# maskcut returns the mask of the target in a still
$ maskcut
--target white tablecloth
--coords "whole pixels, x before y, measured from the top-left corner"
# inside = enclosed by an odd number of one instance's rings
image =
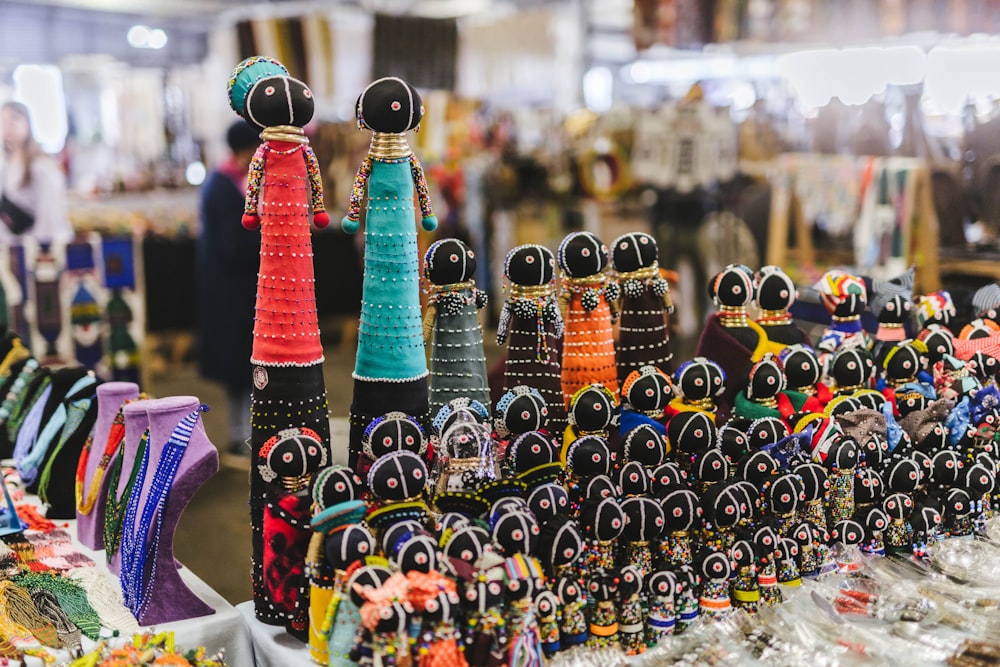
[[[226,664],[230,667],[253,667],[254,655],[246,624],[238,611],[205,582],[188,569],[182,566],[180,570],[181,577],[191,590],[215,610],[214,614],[160,625],[153,628],[157,631],[174,631],[176,646],[180,649],[192,649],[198,646],[206,646],[210,655],[225,648]],[[93,560],[96,568],[115,582],[118,578],[107,570],[104,552],[91,550],[76,540],[76,521],[57,521],[61,528],[63,523],[69,523],[65,529],[70,535],[75,549]],[[69,659],[67,651],[51,651],[58,659],[57,664],[62,664]],[[22,502],[33,503],[41,509],[41,501],[35,496],[27,495]],[[34,667],[44,665],[40,659],[29,659],[27,666]],[[93,648],[96,644],[84,637],[83,646],[85,650]],[[125,642],[125,637],[111,641]]]
[[[314,665],[309,654],[308,646],[290,635],[281,627],[264,624],[257,620],[254,613],[254,605],[252,600],[236,605],[236,609],[242,617],[247,629],[253,649],[256,667],[292,667]]]

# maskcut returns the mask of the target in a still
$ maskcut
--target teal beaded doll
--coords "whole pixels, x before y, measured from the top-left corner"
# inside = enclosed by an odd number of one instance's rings
[[[432,244],[425,254],[423,262],[423,274],[428,283],[429,298],[424,320],[424,342],[430,345],[430,370],[429,403],[432,414],[436,414],[453,399],[462,398],[477,401],[485,406],[490,404],[490,398],[485,355],[483,348],[483,333],[478,311],[486,305],[487,295],[476,287],[473,278],[476,268],[475,254],[467,245],[458,239],[442,239]]]
[[[350,421],[349,465],[354,468],[359,457],[363,431],[374,418],[391,410],[398,410],[426,421],[428,413],[427,367],[422,332],[419,277],[420,264],[414,220],[413,193],[416,188],[423,229],[431,232],[438,224],[431,207],[422,167],[407,142],[405,133],[418,127],[423,114],[422,100],[416,90],[402,79],[387,77],[373,82],[359,96],[356,106],[358,128],[373,130],[372,144],[355,180],[348,213],[341,222],[345,232],[354,233],[359,228],[362,205],[367,196],[363,292]]]

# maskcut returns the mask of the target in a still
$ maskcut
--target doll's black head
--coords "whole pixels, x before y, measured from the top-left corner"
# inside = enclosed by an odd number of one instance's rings
[[[654,468],[651,473],[651,491],[654,496],[658,498],[662,498],[671,491],[675,489],[688,487],[689,481],[687,473],[674,461],[668,461]]]
[[[516,474],[521,474],[545,464],[553,463],[557,457],[555,446],[547,435],[539,431],[529,431],[519,435],[509,444],[506,454],[507,460]]]
[[[565,515],[569,510],[569,500],[567,492],[563,486],[553,483],[546,483],[535,487],[530,493],[527,499],[528,505],[538,522],[544,526],[551,520],[561,515]]]
[[[779,358],[769,352],[752,366],[748,374],[745,391],[748,398],[755,401],[759,401],[773,398],[786,388],[786,380],[783,365]]]
[[[787,347],[780,353],[779,357],[782,361],[784,374],[789,387],[796,388],[812,387],[819,382],[822,370],[814,350],[810,347],[800,344],[796,344]]]
[[[537,244],[529,244],[516,247],[509,252],[506,258],[504,266],[504,274],[514,285],[529,286],[540,286],[549,284],[554,279],[555,257],[549,249]]]
[[[731,421],[718,429],[718,434],[717,439],[719,444],[719,448],[726,457],[731,461],[737,461],[747,454],[749,450],[749,440],[746,434],[746,429],[749,428],[750,423],[736,424]]]
[[[562,576],[557,579],[554,592],[563,606],[576,603],[581,603],[585,600],[584,593],[577,581],[575,576]]]
[[[896,395],[896,406],[902,418],[912,413],[926,410],[929,406],[929,399],[921,393],[913,391],[909,391]]]
[[[797,295],[797,291],[793,281],[781,268],[773,265],[761,267],[757,277],[757,302],[760,309],[773,311],[788,310],[795,302]]]
[[[618,472],[618,485],[621,496],[625,497],[645,495],[650,491],[650,476],[645,467],[640,462],[632,461],[622,466]]]
[[[477,562],[485,552],[492,550],[492,543],[490,535],[485,529],[477,526],[469,526],[460,529],[452,534],[445,544],[444,549],[444,555],[449,558],[461,560],[471,565]]]
[[[740,479],[748,481],[758,488],[777,470],[778,465],[773,456],[769,453],[765,451],[753,451],[739,462],[737,468],[737,474]]]
[[[651,267],[657,261],[658,253],[657,243],[651,235],[640,232],[631,232],[619,237],[613,242],[611,250],[613,263],[616,271],[621,273],[632,272],[644,268]]]
[[[396,77],[386,77],[377,80],[368,85],[358,98],[356,105],[356,114],[359,128],[385,133],[401,133],[418,128],[424,111],[422,100],[418,92],[410,84]]]
[[[772,514],[780,516],[784,516],[795,512],[805,499],[804,485],[802,480],[796,473],[785,473],[773,479],[767,489],[767,498]]]
[[[750,567],[755,562],[756,556],[756,551],[755,546],[749,538],[736,539],[729,551],[729,555],[733,565],[737,568]]]
[[[492,530],[493,541],[499,548],[500,553],[507,556],[518,554],[532,555],[538,540],[540,530],[534,517],[527,512],[510,512],[501,516],[493,523]]]
[[[990,379],[995,377],[1000,370],[1000,360],[982,351],[976,351],[969,360],[966,365],[975,375],[980,381],[985,382]]]
[[[905,493],[898,492],[889,494],[883,501],[882,505],[883,510],[890,519],[905,519],[909,517],[913,507],[913,500]]]
[[[813,462],[806,462],[795,466],[794,472],[799,475],[802,480],[804,485],[805,501],[809,502],[821,499],[829,488],[829,479],[826,469],[820,464]]]
[[[903,341],[893,346],[886,355],[883,361],[884,372],[887,380],[892,381],[912,380],[923,367],[924,360],[922,352],[923,344],[916,344],[912,341]]]
[[[537,592],[534,598],[534,605],[540,619],[554,619],[559,611],[560,603],[558,598],[555,593],[546,589]]]
[[[754,275],[751,269],[745,265],[735,264],[730,264],[715,276],[709,285],[709,297],[721,306],[743,308],[753,300],[755,294]]]
[[[934,422],[919,430],[919,439],[914,441],[914,447],[919,451],[929,455],[933,455],[946,446],[947,438],[947,431],[943,424]]]
[[[312,478],[310,491],[314,506],[323,509],[345,502],[358,499],[362,491],[362,481],[356,473],[345,466],[335,465],[321,469]]]
[[[912,311],[912,305],[909,299],[899,295],[894,295],[887,300],[878,314],[877,319],[882,324],[903,324],[908,320]]]
[[[455,618],[459,607],[460,598],[456,591],[451,591],[441,590],[436,596],[429,599],[424,603],[424,609],[422,615],[423,620],[435,623],[447,622]]]
[[[860,544],[864,541],[866,532],[865,527],[860,523],[853,519],[846,519],[836,523],[830,531],[832,540],[840,542],[847,546],[855,546]]]
[[[398,451],[384,456],[375,461],[368,472],[368,486],[374,496],[381,501],[402,501],[419,497],[424,490],[427,480],[427,472],[425,462],[416,454],[409,451]]]
[[[366,565],[354,571],[348,580],[348,590],[352,601],[357,607],[361,607],[366,601],[356,587],[378,589],[391,577],[392,572],[389,568],[382,565]]]
[[[713,483],[725,481],[729,476],[731,468],[730,462],[720,449],[713,448],[700,455],[697,459],[695,467],[696,480],[703,483]]]
[[[611,465],[611,455],[606,442],[604,438],[594,435],[585,435],[572,442],[567,452],[566,468],[572,474],[585,479],[591,478],[600,475],[607,475]]]
[[[706,550],[697,557],[697,566],[702,579],[707,580],[721,581],[728,580],[731,575],[731,565],[727,555],[718,551]]]
[[[864,389],[856,392],[853,397],[860,403],[863,408],[869,409],[881,412],[886,400],[884,395],[877,391],[873,390]]]
[[[651,596],[659,598],[673,598],[677,588],[677,579],[673,572],[666,570],[659,570],[650,575],[647,582],[647,591]]]
[[[640,568],[632,563],[623,567],[620,572],[619,595],[620,599],[625,600],[639,594],[643,587],[644,579]]]
[[[345,570],[352,564],[369,556],[373,555],[375,546],[374,539],[370,532],[360,524],[351,524],[337,530],[325,538],[325,555],[330,564],[336,569]]]
[[[720,486],[709,490],[702,499],[702,506],[705,519],[718,528],[730,528],[736,525],[743,516],[743,507],[745,502],[740,493],[733,488]]]
[[[881,475],[877,471],[869,467],[857,469],[855,474],[854,487],[854,497],[855,503],[859,505],[864,504],[881,503],[883,497],[885,492],[885,485]]]
[[[662,411],[674,396],[673,384],[668,375],[655,366],[644,366],[639,369],[632,371],[626,379],[622,386],[622,396],[635,410],[649,413]]]
[[[655,500],[645,497],[632,497],[622,501],[621,506],[626,518],[625,527],[622,535],[624,539],[635,542],[655,540],[661,534],[664,527],[664,521],[663,512],[660,506]]]
[[[575,562],[584,550],[582,532],[577,523],[565,515],[557,515],[542,527],[538,544],[538,557],[549,566],[557,570],[562,566]]]
[[[436,285],[449,285],[468,281],[473,277],[477,268],[475,254],[465,243],[457,239],[449,238],[436,241],[430,246],[425,254],[423,265],[424,276],[432,283]]]
[[[649,468],[659,466],[666,456],[666,447],[663,436],[651,424],[641,424],[631,430],[625,438],[623,444],[623,453],[625,462],[634,462]]]
[[[264,480],[270,482],[278,478],[290,479],[301,478],[320,469],[327,464],[327,449],[317,432],[307,428],[290,428],[282,431],[265,442],[259,452],[259,470]]]
[[[383,553],[389,556],[394,556],[402,545],[414,536],[425,534],[424,528],[420,522],[413,520],[402,520],[386,528],[383,533],[381,543]]]
[[[865,296],[858,293],[850,293],[843,296],[834,309],[833,313],[833,317],[848,318],[860,315],[866,306],[867,302]]]
[[[583,485],[583,497],[587,499],[593,499],[602,500],[606,498],[614,498],[617,494],[617,488],[614,482],[606,475],[599,475],[594,477],[587,479]]]
[[[581,231],[572,233],[565,237],[558,249],[558,262],[561,270],[568,276],[572,278],[580,278],[602,273],[607,266],[609,257],[607,248],[593,233]]]
[[[920,334],[920,338],[925,344],[927,348],[926,353],[929,367],[939,361],[946,355],[954,355],[954,335],[949,329],[939,324],[931,324],[924,329]]]
[[[304,127],[313,117],[315,105],[311,90],[302,82],[289,76],[279,76],[263,77],[251,87],[245,100],[243,117],[247,122],[260,128],[283,126]]]
[[[860,450],[857,443],[854,439],[847,437],[842,437],[831,444],[827,452],[825,463],[828,469],[835,471],[842,470],[852,470],[856,468],[858,464],[860,454]]]
[[[691,530],[700,519],[702,515],[701,502],[699,497],[694,491],[684,488],[678,488],[666,494],[660,502],[660,506],[664,516],[665,529],[670,532]]]
[[[818,539],[821,537],[819,529],[810,521],[802,521],[795,525],[788,535],[798,543],[801,549],[806,546],[811,546],[816,541],[826,541]]]
[[[422,427],[417,419],[402,412],[395,411],[386,414],[373,420],[365,430],[362,439],[362,447],[365,454],[373,461],[387,454],[404,450],[412,452],[422,456],[427,450],[427,440]]]
[[[949,488],[956,484],[961,477],[964,464],[958,453],[953,450],[947,449],[940,451],[933,455],[931,465],[932,472],[930,482],[940,488]]]
[[[548,412],[545,400],[537,390],[523,385],[519,385],[507,391],[496,404],[496,429],[502,434],[518,434],[542,429],[546,425]]]
[[[992,493],[995,486],[995,477],[990,467],[981,462],[977,461],[970,465],[964,470],[963,479],[963,485],[974,498],[981,498],[987,494]]]
[[[912,458],[903,457],[893,461],[889,466],[886,472],[885,479],[887,488],[892,492],[908,494],[912,493],[921,485],[923,473],[919,464]]]
[[[582,388],[575,393],[570,402],[568,414],[569,421],[582,432],[594,433],[604,431],[610,426],[615,415],[617,407],[617,402],[613,394],[601,384],[595,383]]]
[[[581,508],[579,522],[585,533],[593,539],[603,542],[616,540],[621,534],[625,527],[626,518],[621,506],[615,498],[605,498],[603,499],[588,499]]]
[[[482,613],[501,604],[504,598],[505,585],[501,574],[495,577],[486,575],[478,577],[472,581],[467,583],[463,592],[460,606],[468,613]]]
[[[757,451],[769,445],[776,443],[789,435],[788,427],[781,418],[773,417],[762,417],[753,421],[747,431],[748,444],[750,451]]]
[[[610,571],[598,570],[595,574],[591,576],[588,582],[588,589],[591,598],[598,602],[613,601],[617,597],[620,583],[620,573],[614,570]]]
[[[715,425],[709,415],[699,411],[684,411],[676,414],[667,425],[667,437],[673,449],[684,454],[693,455],[704,453],[716,444],[717,432]]]
[[[874,361],[867,349],[859,347],[840,348],[835,355],[832,363],[831,374],[838,387],[845,387],[866,386],[873,375],[875,368]]]
[[[923,534],[925,536],[938,528],[941,522],[941,513],[939,508],[933,505],[925,504],[926,505],[915,506],[910,518],[910,522],[913,528],[915,535]]]
[[[426,535],[419,535],[405,541],[398,549],[395,560],[401,572],[406,573],[412,571],[426,573],[430,571],[439,569],[439,560],[437,544],[434,539]]]
[[[720,395],[725,389],[725,375],[721,367],[715,362],[703,357],[696,357],[681,365],[674,374],[674,385],[679,388],[686,401],[698,401]]]

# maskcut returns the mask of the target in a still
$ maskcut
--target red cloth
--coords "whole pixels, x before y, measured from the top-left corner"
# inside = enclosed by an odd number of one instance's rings
[[[263,518],[263,532],[264,548],[262,569],[266,594],[278,615],[292,622],[307,618],[308,603],[304,573],[304,563],[311,535],[309,528],[310,512],[310,496],[286,494],[277,499],[277,503],[269,502]]]
[[[310,188],[304,155],[301,150],[293,150],[287,154],[281,154],[301,145],[271,140],[266,156],[259,208],[261,236],[260,267],[258,277],[252,362],[261,365],[311,365],[323,361],[318,324],[309,216]]]

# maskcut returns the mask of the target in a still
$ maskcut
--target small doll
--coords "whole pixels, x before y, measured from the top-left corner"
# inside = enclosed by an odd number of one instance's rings
[[[970,495],[975,532],[981,535],[987,521],[993,518],[994,514],[991,501],[991,497],[995,484],[995,478],[992,466],[988,466],[984,463],[977,460],[965,469],[962,482],[962,486]]]
[[[955,335],[947,328],[938,324],[931,324],[918,331],[917,338],[927,346],[927,366],[932,369],[946,356],[955,356]]]
[[[516,436],[507,449],[505,465],[508,475],[525,484],[526,490],[529,495],[536,486],[553,482],[558,479],[562,472],[562,465],[559,461],[559,451],[557,445],[541,431],[530,431]]]
[[[367,523],[380,539],[383,532],[392,525],[404,520],[412,520],[422,523],[427,520],[428,508],[424,500],[428,474],[423,460],[415,453],[404,450],[387,454],[379,458],[369,469],[367,478],[370,510],[366,518]]]
[[[561,290],[559,299],[565,326],[562,361],[562,387],[563,399],[568,409],[573,397],[581,388],[591,383],[600,383],[613,394],[617,394],[619,384],[616,371],[612,324],[617,320],[618,282],[606,276],[609,257],[607,248],[593,233],[580,231],[569,234],[560,244],[558,251],[558,263],[561,270]]]
[[[472,567],[486,552],[494,550],[489,532],[476,525],[469,525],[458,529],[440,538],[443,543],[443,554],[448,561],[459,560]]]
[[[789,434],[788,426],[778,417],[761,417],[752,421],[747,429],[747,439],[750,452],[767,452],[770,456],[772,451],[777,453],[777,443],[786,438]]]
[[[373,633],[361,621],[360,610],[367,600],[363,595],[364,591],[379,589],[394,574],[385,565],[373,564],[359,567],[349,572],[345,592],[342,596],[331,601],[331,606],[324,621],[324,630],[329,626],[330,646],[330,667],[347,667],[351,665],[360,665],[364,667],[372,667],[375,659],[374,652]],[[343,636],[354,635],[347,654],[340,654],[340,647],[344,645]],[[336,609],[332,606],[336,601]]]
[[[910,522],[913,529],[912,553],[915,558],[926,558],[928,548],[934,545],[944,537],[941,535],[942,523],[941,509],[935,503],[919,504],[915,503]]]
[[[541,647],[544,656],[551,660],[555,654],[561,650],[559,619],[560,602],[555,593],[546,588],[537,591],[533,602],[538,616],[538,624]]]
[[[681,469],[689,475],[693,475],[702,458],[717,442],[718,433],[714,422],[710,414],[698,411],[679,412],[671,418],[667,426],[666,433],[671,452],[675,457]]]
[[[714,487],[702,496],[703,524],[700,543],[705,547],[722,552],[728,552],[735,540],[733,530],[737,525],[747,509],[743,495],[730,484],[721,484]]]
[[[620,572],[618,590],[618,633],[619,643],[623,651],[628,655],[634,655],[645,652],[646,644],[643,605],[639,595],[643,591],[644,575],[636,565],[625,565]]]
[[[816,347],[822,367],[828,374],[833,355],[842,348],[861,347],[867,350],[871,348],[871,341],[861,322],[861,314],[865,308],[868,300],[867,289],[862,278],[837,270],[831,270],[824,275],[816,286],[824,306],[831,316],[832,321],[822,335]]]
[[[604,438],[596,435],[585,435],[575,440],[565,452],[564,486],[569,494],[571,503],[579,508],[587,498],[585,494],[587,483],[596,477],[607,476],[611,469],[612,461],[612,455]]]
[[[668,317],[674,310],[667,281],[661,276],[657,261],[658,251],[655,239],[647,233],[632,232],[616,238],[611,247],[611,257],[621,288],[621,311],[616,356],[618,381],[623,384],[630,373],[644,366],[653,366],[666,373],[672,372],[672,354],[669,340]]]
[[[416,418],[399,411],[393,411],[372,420],[363,431],[361,442],[361,452],[363,456],[359,457],[357,470],[365,474],[372,463],[383,456],[398,451],[411,451],[426,460],[428,445],[428,441],[423,427]]]
[[[412,658],[409,636],[410,621],[416,611],[408,599],[409,581],[403,573],[395,572],[379,587],[362,587],[359,593],[364,601],[360,609],[361,624],[371,635],[371,639],[374,664],[390,667],[401,667],[411,664]]]
[[[769,265],[761,267],[756,276],[756,302],[759,312],[755,320],[764,330],[769,341],[784,346],[810,343],[809,337],[793,322],[789,311],[799,296],[794,282],[779,266]]]
[[[779,358],[782,364],[787,386],[792,390],[808,397],[809,404],[807,409],[813,409],[817,406],[820,412],[833,397],[829,387],[821,381],[823,370],[815,351],[809,345],[793,345],[785,348],[779,353]]]
[[[829,559],[827,544],[829,537],[825,530],[818,527],[812,522],[807,520],[799,523],[788,535],[798,543],[800,564],[799,568],[801,576],[812,579],[818,576],[825,561]]]
[[[654,366],[644,366],[631,372],[622,383],[621,390],[622,401],[619,428],[621,436],[625,438],[634,429],[641,425],[647,425],[657,430],[661,435],[665,434],[666,408],[674,397],[673,383],[667,374]]]
[[[944,528],[948,537],[969,537],[973,535],[974,526],[972,509],[973,505],[971,498],[967,491],[960,488],[951,488],[944,499]]]
[[[544,578],[541,566],[535,558],[520,553],[507,558],[503,566],[508,604],[505,615],[509,648],[506,660],[507,665],[529,667],[541,667],[545,664],[537,616],[534,609],[533,600],[536,593],[544,588]]]
[[[468,664],[460,645],[460,636],[456,626],[459,601],[459,595],[454,581],[434,570],[426,573],[412,571],[407,573],[408,586],[407,596],[415,611],[421,618],[421,631],[417,639],[417,667],[467,667]]]
[[[856,512],[865,512],[872,507],[880,507],[885,494],[885,486],[882,476],[876,469],[869,467],[858,468],[855,474],[854,497]]]
[[[733,567],[732,586],[731,592],[733,605],[751,614],[758,612],[761,596],[757,578],[757,564],[756,547],[750,539],[742,538],[735,541],[729,553]]]
[[[565,454],[574,441],[581,436],[591,435],[609,439],[611,427],[617,424],[618,404],[614,393],[599,383],[593,383],[580,388],[568,401],[567,425],[562,444],[562,459],[565,463]]]
[[[913,507],[913,502],[908,494],[900,492],[895,492],[888,495],[883,502],[883,509],[890,522],[884,532],[885,548],[891,554],[909,554],[913,540],[913,529],[909,521]]]
[[[852,517],[855,509],[854,500],[854,474],[858,463],[859,451],[857,444],[853,439],[843,438],[830,445],[824,463],[830,474],[830,488],[827,493],[826,506],[827,519],[830,525]]]
[[[615,542],[621,535],[625,527],[626,516],[616,498],[590,498],[581,509],[579,522],[588,540],[586,553],[579,559],[582,570],[579,577],[580,581],[586,581],[591,577],[602,571],[609,571],[615,567]]]
[[[593,605],[589,611],[589,637],[586,644],[589,649],[619,647],[619,612],[615,604],[621,579],[620,573],[614,570],[599,569],[589,575],[587,586],[587,590]]]
[[[646,646],[651,648],[656,646],[662,638],[673,634],[676,621],[675,602],[675,596],[678,586],[676,576],[669,570],[661,570],[651,574],[647,581],[647,598],[648,612],[646,618]]]
[[[425,421],[429,418],[428,375],[420,310],[420,260],[413,208],[413,194],[416,189],[423,230],[432,231],[437,227],[421,165],[407,142],[406,133],[419,127],[424,111],[420,95],[410,84],[396,77],[384,77],[369,84],[359,96],[355,107],[358,129],[373,131],[368,154],[357,172],[352,191],[349,208],[341,223],[343,230],[353,235],[360,226],[361,210],[367,196],[364,243],[364,274],[350,419],[349,465],[353,468],[360,452],[362,433],[372,419],[393,409]]]
[[[874,339],[872,353],[877,363],[881,365],[885,351],[897,343],[906,339],[905,324],[910,317],[912,310],[912,304],[907,296],[899,295],[894,295],[885,302],[877,313],[878,327]]]
[[[650,425],[644,424],[632,429],[624,439],[622,445],[622,463],[634,462],[638,463],[650,473],[664,463],[667,452],[667,446],[662,432]]]
[[[509,557],[518,554],[530,555],[534,553],[540,533],[540,529],[533,515],[527,509],[506,511],[498,515],[491,515],[491,535],[499,553]]]
[[[537,547],[537,551],[543,567],[553,579],[569,574],[572,566],[584,551],[583,534],[577,523],[564,515],[556,515],[542,526]]]
[[[259,599],[269,601],[266,609],[257,610],[258,619],[266,623],[285,626],[290,633],[306,641],[308,637],[308,597],[309,585],[304,568],[310,540],[311,498],[307,488],[312,474],[328,464],[327,449],[317,432],[305,428],[290,428],[282,431],[265,442],[259,451],[257,469],[261,477],[270,487],[266,492],[263,531],[264,549],[262,558],[263,578]]]
[[[829,367],[829,373],[834,383],[833,397],[848,396],[860,390],[871,388],[875,374],[875,364],[868,350],[862,347],[855,346],[839,349],[832,357]]]
[[[747,375],[744,389],[736,394],[733,412],[737,418],[752,420],[767,417],[782,418],[783,414],[779,401],[779,395],[784,397],[784,412],[789,415],[798,410],[784,394],[786,383],[783,365],[777,356],[767,353],[751,366]],[[806,397],[802,395],[799,408]]]
[[[561,650],[566,650],[586,644],[589,638],[589,628],[585,611],[586,601],[585,593],[574,576],[562,576],[556,581],[555,592],[561,606],[561,612],[559,622],[559,638]]]
[[[622,555],[622,563],[635,564],[643,576],[647,576],[652,570],[652,553],[649,544],[656,543],[664,528],[663,511],[658,503],[650,497],[634,496],[625,499],[620,505],[626,519],[622,536],[626,543]]]
[[[465,614],[466,622],[463,641],[465,658],[471,667],[492,667],[505,664],[509,646],[507,630],[502,615],[504,588],[503,558],[491,552],[486,552],[473,568],[461,562],[453,562],[454,569],[462,583],[460,605]]]
[[[778,536],[770,526],[764,525],[756,529],[752,538],[755,546],[758,565],[758,586],[761,597],[761,606],[775,606],[780,604],[783,600],[782,592],[778,585],[777,576],[776,556],[778,541]]]
[[[291,77],[281,62],[257,55],[239,63],[230,75],[227,92],[231,108],[255,128],[260,128],[262,142],[251,161],[242,225],[249,230],[260,230],[260,253],[252,346],[251,454],[258,461],[261,448],[274,434],[288,428],[306,428],[317,434],[322,446],[329,450],[329,418],[322,365],[324,359],[318,324],[309,216],[318,229],[330,223],[323,201],[321,170],[302,128],[313,118],[314,99],[306,84]],[[268,484],[253,466],[250,475],[250,506],[255,615],[267,624],[278,620],[262,582],[265,578],[263,525]]]
[[[879,506],[871,506],[857,511],[853,519],[865,527],[865,536],[860,548],[862,553],[881,556],[885,555],[884,531],[889,526],[889,518]]]
[[[731,263],[715,276],[709,286],[709,294],[719,309],[718,313],[711,316],[702,330],[695,355],[713,359],[724,372],[725,377],[737,379],[746,377],[752,364],[760,359],[765,352],[769,351],[769,342],[765,330],[747,316],[747,308],[755,296],[754,274],[748,267]],[[717,398],[719,410],[724,421],[729,417],[738,387],[732,381]]]
[[[918,340],[904,340],[886,349],[882,362],[882,373],[886,386],[886,398],[895,401],[896,394],[917,391],[924,394],[932,399],[936,397],[932,384],[921,382],[918,378],[918,374],[924,369],[926,348],[925,344]]]
[[[497,334],[498,345],[507,344],[508,348],[504,379],[504,391],[519,385],[534,387],[546,401],[550,423],[557,434],[565,428],[566,412],[561,383],[561,345],[564,328],[562,317],[556,303],[554,277],[555,259],[551,251],[540,245],[523,245],[510,250],[504,262],[504,278],[509,294],[502,308]]]
[[[696,357],[682,364],[674,373],[674,385],[679,391],[680,397],[673,399],[668,406],[668,413],[672,415],[680,412],[691,411],[705,412],[716,422],[716,399],[726,391],[726,374],[720,365],[704,357]]]
[[[499,441],[497,445],[497,456],[502,461],[506,456],[506,449],[510,440],[520,434],[532,431],[552,432],[547,429],[548,411],[546,401],[536,389],[524,385],[520,385],[506,391],[497,402],[492,424]]]
[[[803,480],[797,473],[789,472],[773,476],[762,485],[770,513],[774,521],[775,528],[779,536],[785,536],[789,534],[795,523],[799,508],[805,499],[805,486]]]
[[[776,552],[777,576],[779,585],[789,589],[801,586],[801,578],[799,566],[799,547],[797,542],[789,537],[780,537],[778,541],[778,548]]]
[[[337,667],[353,664],[350,655],[355,640],[360,619],[358,608],[351,599],[349,583],[363,561],[373,555],[375,547],[374,538],[366,528],[358,524],[342,524],[331,529],[326,536],[324,542],[325,560],[336,574],[332,593],[322,614],[310,619],[310,646],[313,647],[312,635],[314,631],[311,624],[316,623],[316,636],[324,645],[311,652],[313,659],[318,661],[316,653],[327,655],[322,663]],[[379,573],[384,572],[386,579],[389,575],[388,571],[379,569]]]
[[[563,487],[553,482],[536,485],[530,490],[527,500],[529,508],[541,526],[546,526],[550,520],[554,520],[558,517],[569,518],[570,508],[569,496]]]
[[[725,553],[711,550],[706,550],[696,557],[696,561],[701,578],[701,589],[699,601],[699,614],[714,620],[723,618],[732,608],[729,592],[729,587],[732,569],[729,559]]]
[[[489,405],[490,399],[485,354],[483,348],[483,332],[478,312],[487,304],[487,294],[475,286],[476,259],[472,250],[459,239],[441,239],[432,244],[424,255],[423,274],[429,285],[429,295],[423,323],[424,343],[430,347],[429,407],[432,414],[436,413],[454,398],[465,398]]]
[[[676,631],[678,635],[698,620],[699,612],[699,597],[698,593],[703,579],[693,565],[684,565],[674,571],[678,585],[675,591]]]

